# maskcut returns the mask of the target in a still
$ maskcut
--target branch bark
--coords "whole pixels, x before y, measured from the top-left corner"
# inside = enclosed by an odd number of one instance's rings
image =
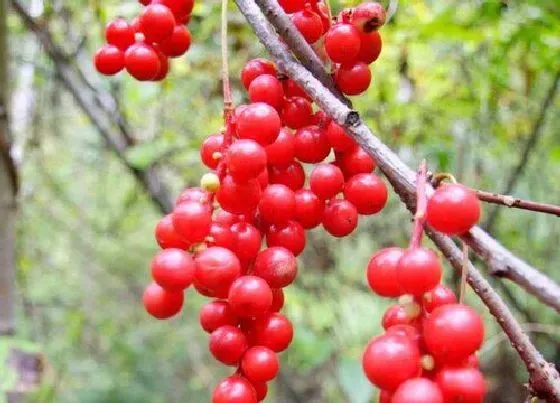
[[[246,18],[260,40],[274,58],[281,69],[305,89],[320,107],[338,123],[345,126],[367,153],[373,157],[409,210],[414,211],[415,197],[414,198],[415,182],[414,173],[384,144],[362,122],[357,112],[351,110],[326,89],[322,84],[291,55],[288,48],[280,39],[254,0],[236,0],[237,5]],[[555,402],[560,400],[560,377],[554,367],[546,362],[523,331],[506,305],[472,264],[469,264],[468,282],[493,314],[524,362],[530,375],[530,384],[534,393]],[[462,270],[462,253],[450,238],[428,229],[428,234],[456,270]],[[495,255],[504,256],[505,249],[495,241],[490,250],[483,244],[483,250],[491,252],[491,256]],[[470,241],[470,247],[477,246],[484,232],[478,228]],[[506,261],[519,265],[512,254]]]
[[[508,207],[555,215],[560,217],[560,206],[550,204],[531,201],[513,197],[513,196],[495,193],[487,192],[475,189],[472,189],[480,200],[489,203],[496,204]]]
[[[60,46],[56,44],[49,31],[28,14],[23,5],[17,0],[9,0],[13,9],[20,18],[27,29],[34,33],[54,65],[57,76],[71,95],[99,132],[108,146],[123,163],[136,180],[145,190],[159,210],[164,213],[170,212],[174,206],[168,190],[161,181],[156,171],[153,167],[142,170],[131,165],[126,158],[126,152],[130,146],[134,146],[134,139],[123,116],[119,114],[114,107],[117,103],[110,94],[95,88],[87,81],[86,76],[82,70],[71,63],[70,60]]]

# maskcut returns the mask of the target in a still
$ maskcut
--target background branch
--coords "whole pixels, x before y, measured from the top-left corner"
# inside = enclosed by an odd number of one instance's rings
[[[472,189],[476,194],[480,200],[489,203],[501,205],[508,207],[555,215],[560,217],[560,206],[516,198],[512,196]]]

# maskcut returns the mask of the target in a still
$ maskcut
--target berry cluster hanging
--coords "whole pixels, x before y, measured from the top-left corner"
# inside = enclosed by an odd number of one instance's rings
[[[118,18],[107,24],[105,31],[105,35],[107,43],[96,52],[94,60],[96,69],[102,74],[109,76],[114,75],[125,69],[131,76],[140,81],[161,81],[167,76],[170,67],[169,58],[175,58],[184,55],[189,49],[191,42],[191,36],[187,27],[194,4],[194,0],[139,0],[144,7],[140,14],[130,24],[124,18]]]

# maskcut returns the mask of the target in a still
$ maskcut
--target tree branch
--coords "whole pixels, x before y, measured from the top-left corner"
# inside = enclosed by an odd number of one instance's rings
[[[236,0],[237,5],[246,18],[260,40],[274,58],[281,69],[306,90],[322,109],[338,123],[344,125],[369,155],[373,157],[409,210],[414,211],[414,173],[384,144],[363,124],[357,112],[351,110],[327,90],[313,75],[294,59],[287,48],[270,25],[254,0]],[[530,375],[530,382],[535,394],[549,398],[553,401],[560,401],[560,378],[556,370],[544,360],[525,334],[505,304],[487,282],[473,266],[469,264],[468,282],[488,307],[524,361]],[[462,270],[462,254],[450,238],[428,229],[428,233],[456,270]],[[497,244],[493,248],[504,249],[501,245]],[[477,231],[483,233],[482,229]]]
[[[170,212],[174,205],[167,189],[161,181],[157,173],[153,167],[142,170],[131,165],[126,158],[126,152],[134,143],[133,137],[123,117],[115,112],[114,107],[111,111],[108,105],[116,105],[115,101],[110,94],[105,93],[95,88],[85,79],[85,75],[81,69],[71,64],[63,50],[54,41],[50,32],[29,15],[22,4],[17,0],[9,0],[13,9],[18,15],[27,29],[34,33],[54,65],[57,76],[92,123],[97,129],[109,147],[117,156],[134,176],[138,183],[143,187],[160,211],[164,213]]]
[[[472,189],[480,200],[489,203],[501,205],[508,207],[555,215],[560,217],[560,206],[516,198],[512,196]]]

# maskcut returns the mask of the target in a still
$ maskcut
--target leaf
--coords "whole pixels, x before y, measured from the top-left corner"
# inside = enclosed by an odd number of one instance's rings
[[[339,361],[337,368],[337,376],[343,390],[348,398],[350,403],[365,403],[369,402],[373,394],[374,390],[365,377],[362,371],[361,365],[356,360],[352,360],[347,358],[344,358]]]

